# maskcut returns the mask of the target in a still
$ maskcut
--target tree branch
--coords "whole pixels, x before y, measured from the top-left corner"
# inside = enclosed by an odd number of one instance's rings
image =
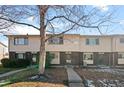
[[[14,23],[18,24],[25,25],[32,27],[38,30],[41,30],[39,28],[33,25],[27,23],[19,22],[13,20],[0,17],[0,19]]]

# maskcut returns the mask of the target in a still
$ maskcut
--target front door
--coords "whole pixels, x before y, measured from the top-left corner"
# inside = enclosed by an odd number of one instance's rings
[[[99,53],[98,60],[98,65],[104,65],[104,53]]]
[[[109,64],[109,54],[103,53],[99,53],[97,59],[97,65],[101,65],[108,66]]]
[[[37,54],[32,54],[32,60],[33,62],[37,62]]]
[[[71,57],[71,52],[67,52],[65,53],[66,61],[65,59],[65,64],[70,65],[71,65],[72,62]]]

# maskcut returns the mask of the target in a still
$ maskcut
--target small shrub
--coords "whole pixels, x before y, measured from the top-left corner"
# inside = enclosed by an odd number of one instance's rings
[[[18,62],[15,64],[19,67],[26,67],[30,65],[31,63],[32,62],[26,59],[19,59],[15,62]]]
[[[3,67],[10,67],[10,60],[7,58],[3,58],[1,61]]]
[[[26,59],[17,59],[13,60],[7,59],[3,59],[1,60],[3,67],[10,68],[12,68],[25,67],[29,66],[31,63],[32,62]]]
[[[49,68],[51,64],[52,59],[54,58],[54,54],[52,54],[49,52],[47,52],[46,55],[46,61],[45,68]]]

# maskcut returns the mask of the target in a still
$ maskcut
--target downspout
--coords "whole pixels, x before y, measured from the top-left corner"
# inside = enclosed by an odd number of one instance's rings
[[[111,36],[111,53],[113,56],[113,46],[112,48],[113,41]],[[113,62],[113,58],[112,60],[109,61],[109,63],[110,67],[112,64],[110,62],[111,61]],[[110,58],[110,55],[109,56]]]
[[[116,50],[116,37],[114,41],[113,39],[114,44],[113,45],[112,51],[113,51],[113,68],[115,65],[115,55],[114,57],[115,53],[114,54],[115,51],[114,50]],[[115,49],[113,49],[113,48],[114,48]]]
[[[111,47],[112,59],[112,64],[110,65],[114,66],[114,53],[113,49],[115,44],[113,44],[114,40],[113,41],[113,37],[111,37]]]

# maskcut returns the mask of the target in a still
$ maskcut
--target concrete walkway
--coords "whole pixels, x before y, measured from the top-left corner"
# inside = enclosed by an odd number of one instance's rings
[[[2,74],[0,74],[0,78],[14,74],[28,69],[29,68],[24,68],[26,69],[23,69],[12,71]]]
[[[83,82],[79,75],[73,70],[74,69],[70,67],[66,67],[67,71],[68,77],[69,86],[72,87],[83,87],[84,86],[82,82]]]

